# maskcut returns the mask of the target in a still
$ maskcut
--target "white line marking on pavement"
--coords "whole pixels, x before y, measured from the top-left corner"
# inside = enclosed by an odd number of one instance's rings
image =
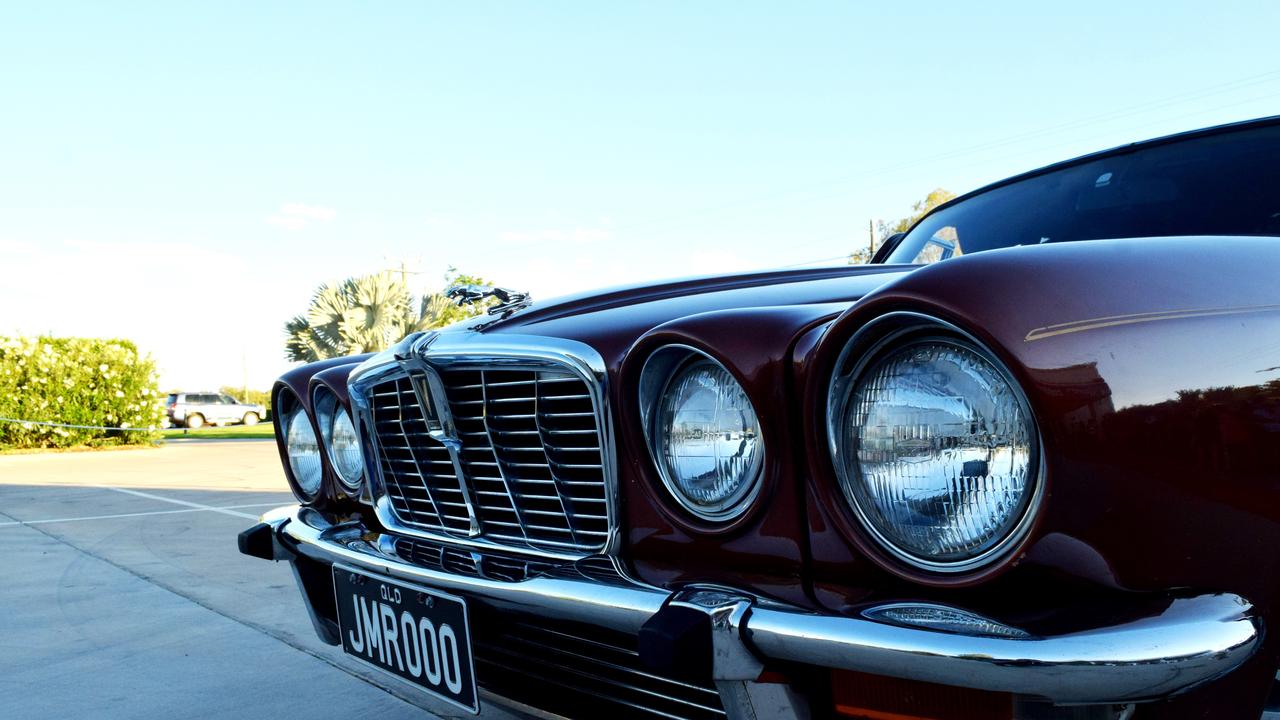
[[[181,509],[89,516],[4,522],[0,522],[0,527],[74,522],[96,520],[188,513],[203,512],[211,510],[229,510],[246,508],[277,506],[281,503],[277,502],[245,504],[205,508],[185,508]],[[238,517],[244,513],[236,513]]]
[[[228,515],[248,519],[257,519],[257,517],[249,514],[202,504],[166,497],[129,489],[107,486],[96,486],[105,489],[164,502]]]

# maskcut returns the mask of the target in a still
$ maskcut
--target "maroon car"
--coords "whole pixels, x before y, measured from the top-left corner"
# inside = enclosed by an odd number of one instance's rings
[[[273,389],[283,470],[300,504],[273,511],[239,537],[243,553],[291,563],[319,638],[468,711],[490,701],[535,714],[582,718],[752,718],[983,719],[1250,718],[1268,715],[1280,652],[1280,496],[1280,121],[1272,118],[1130,145],[1037,170],[970,193],[936,209],[882,248],[871,265],[737,275],[633,287],[539,303],[503,290],[489,315],[436,332],[413,335],[383,354],[315,362],[287,373]],[[454,293],[466,302],[491,293],[470,286]]]

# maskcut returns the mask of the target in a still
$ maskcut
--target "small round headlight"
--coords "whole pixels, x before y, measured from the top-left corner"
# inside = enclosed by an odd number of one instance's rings
[[[687,348],[680,348],[680,362],[659,359],[660,350],[646,366],[644,373],[652,386],[654,373],[671,372],[657,397],[641,400],[650,403],[646,428],[651,448],[663,482],[679,504],[697,517],[710,521],[724,521],[740,515],[759,491],[764,450],[757,416],[743,389],[725,368],[707,356]]]
[[[352,491],[359,489],[363,468],[363,459],[359,441],[352,419],[345,408],[338,408],[332,419],[327,446],[331,462],[343,486]]]
[[[319,445],[309,417],[303,409],[299,406],[289,417],[286,424],[286,448],[291,471],[297,484],[308,500],[315,498],[320,490],[322,475],[322,464]]]
[[[929,326],[891,335],[868,349],[845,381],[832,385],[832,443],[842,490],[856,514],[878,542],[898,558],[916,566],[940,572],[959,572],[977,567],[992,558],[1025,530],[1033,501],[1038,495],[1038,436],[1027,402],[1015,381],[990,353],[968,339]]]

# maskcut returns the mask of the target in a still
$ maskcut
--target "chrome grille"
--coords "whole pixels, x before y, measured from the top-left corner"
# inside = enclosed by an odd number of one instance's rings
[[[468,535],[470,528],[470,521],[464,496],[449,452],[446,445],[430,436],[425,415],[417,401],[412,381],[406,376],[373,386],[370,401],[382,475],[393,510],[398,518],[407,523],[447,534]]]
[[[447,368],[438,369],[438,383],[429,382],[426,371],[406,372],[369,387],[369,405],[383,483],[392,513],[404,526],[462,538],[482,538],[497,544],[560,553],[590,553],[604,549],[610,531],[602,434],[591,390],[580,376],[561,369]],[[432,387],[445,397],[432,398]]]

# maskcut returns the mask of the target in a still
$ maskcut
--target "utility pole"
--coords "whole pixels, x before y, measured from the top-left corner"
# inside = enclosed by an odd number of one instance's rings
[[[875,251],[875,224],[874,219],[869,219],[868,223],[869,225],[869,244],[868,263],[874,255]]]
[[[403,286],[408,287],[408,275],[416,275],[425,274],[423,271],[411,270],[404,259],[400,259],[395,267],[384,268],[383,271],[400,274],[401,281]],[[383,260],[389,260],[385,255]]]

